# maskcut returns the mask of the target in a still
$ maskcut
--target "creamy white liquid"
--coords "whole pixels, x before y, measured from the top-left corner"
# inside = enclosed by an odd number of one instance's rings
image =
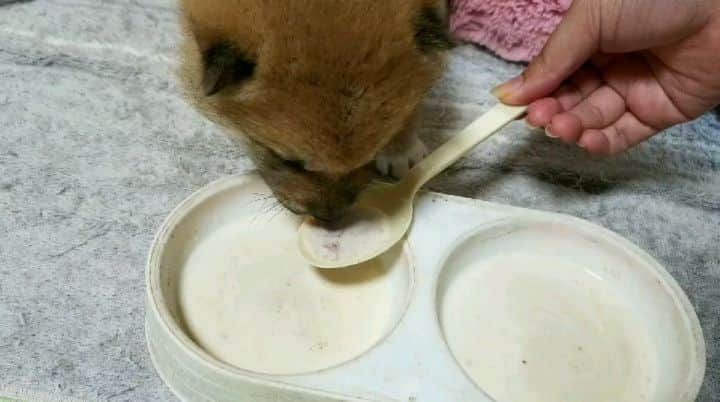
[[[183,318],[194,340],[214,357],[241,368],[269,374],[295,374],[327,368],[352,359],[370,348],[391,329],[406,301],[409,274],[402,258],[391,268],[375,260],[361,267],[339,270],[321,270],[308,266],[297,250],[297,223],[284,214],[268,222],[240,221],[223,227],[200,243],[190,256],[183,270],[179,295]]]
[[[355,208],[339,222],[330,227],[318,224],[308,223],[302,236],[303,246],[318,261],[324,261],[332,263],[361,260],[387,245],[386,239],[388,234],[386,218],[381,212],[374,209],[367,209]]]
[[[514,255],[494,257],[463,268],[448,284],[440,311],[443,330],[454,355],[473,381],[500,402],[635,402],[652,400],[656,365],[647,334],[631,309],[605,281],[585,269],[559,260],[535,256]]]

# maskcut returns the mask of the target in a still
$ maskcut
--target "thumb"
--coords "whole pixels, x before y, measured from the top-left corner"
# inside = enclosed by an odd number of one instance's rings
[[[575,72],[594,54],[598,51],[600,43],[600,18],[601,8],[605,1],[581,0],[575,0],[563,20],[550,37],[540,54],[532,61],[523,74],[495,88],[492,93],[504,103],[514,105],[524,105],[552,93],[569,77]]]

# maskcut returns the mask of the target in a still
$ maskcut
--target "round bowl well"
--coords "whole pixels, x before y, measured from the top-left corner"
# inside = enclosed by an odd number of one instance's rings
[[[277,206],[267,187],[257,176],[249,175],[223,179],[209,185],[192,195],[173,211],[158,233],[148,262],[148,340],[158,369],[178,395],[200,392],[203,397],[218,398],[233,389],[217,384],[247,381],[254,374],[269,376],[298,375],[332,368],[354,359],[373,347],[393,329],[407,306],[412,280],[410,257],[404,245],[400,244],[379,258],[358,267],[329,271],[308,266],[298,252],[296,235],[299,219]],[[158,361],[159,348],[172,347],[175,361]],[[173,381],[170,377],[180,371],[198,383],[183,390],[189,380]]]
[[[577,225],[554,221],[512,220],[484,228],[463,238],[448,255],[438,282],[437,297],[439,322],[449,349],[472,381],[497,400],[520,402],[558,401],[613,402],[689,402],[695,399],[703,377],[705,361],[704,345],[697,318],[686,297],[675,282],[659,264],[627,241],[610,232],[578,220]]]

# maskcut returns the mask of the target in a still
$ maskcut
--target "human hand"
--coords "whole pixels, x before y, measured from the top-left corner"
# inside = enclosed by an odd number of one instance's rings
[[[522,75],[496,88],[493,93],[504,103],[519,105],[529,104],[527,121],[531,126],[546,128],[546,133],[567,143],[575,143],[594,154],[615,155],[649,138],[668,127],[695,119],[720,103],[720,0],[575,0],[564,20],[553,34],[540,55],[529,65]]]

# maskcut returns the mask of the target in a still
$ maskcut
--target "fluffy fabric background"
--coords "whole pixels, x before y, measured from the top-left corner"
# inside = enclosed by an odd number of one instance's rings
[[[549,37],[556,27],[571,4],[573,0],[452,0],[451,5],[451,30],[458,39],[483,46],[507,60],[527,62],[539,53]]]
[[[143,336],[144,260],[155,231],[169,211],[193,191],[219,177],[252,169],[243,149],[235,148],[215,126],[205,121],[181,100],[175,77],[177,37],[176,6],[172,0],[39,0],[0,7],[0,395],[51,395],[86,401],[172,401],[173,397],[153,371]],[[432,183],[434,190],[520,206],[569,213],[603,225],[632,240],[664,264],[688,294],[702,322],[708,348],[708,373],[699,401],[716,402],[720,390],[720,119],[712,112],[695,123],[675,128],[619,158],[608,160],[587,158],[579,149],[552,142],[519,123],[485,144]],[[494,103],[488,89],[518,72],[518,68],[469,46],[454,51],[447,75],[428,100],[421,133],[431,145],[437,145]]]

